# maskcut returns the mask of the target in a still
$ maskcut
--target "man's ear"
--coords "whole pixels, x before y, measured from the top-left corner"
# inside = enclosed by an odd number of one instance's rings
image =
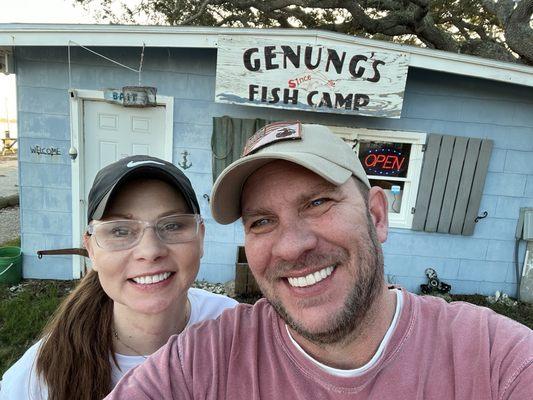
[[[83,236],[83,244],[88,253],[91,260],[94,260],[93,254],[94,256],[93,247],[93,241],[91,241],[91,236],[86,233]],[[96,271],[97,271],[97,267],[95,263],[93,261],[92,269]]]
[[[376,232],[378,240],[382,243],[386,241],[388,233],[388,203],[386,195],[382,188],[374,185],[369,191],[368,196],[368,207]]]

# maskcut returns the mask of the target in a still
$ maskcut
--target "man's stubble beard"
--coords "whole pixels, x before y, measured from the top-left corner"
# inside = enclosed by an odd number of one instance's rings
[[[264,287],[260,284],[262,292],[288,326],[296,332],[313,343],[325,345],[343,342],[358,332],[362,322],[367,316],[369,311],[379,295],[382,291],[384,283],[384,270],[383,255],[381,245],[377,237],[371,216],[367,210],[367,234],[359,243],[360,247],[357,253],[356,268],[354,285],[342,308],[327,325],[329,328],[320,332],[311,332],[290,316],[286,309],[278,299]],[[335,254],[323,255],[312,255],[308,256],[315,262],[319,261],[323,265],[327,265],[327,259],[334,259],[344,264],[350,260],[347,251],[340,248]],[[297,265],[285,263],[277,266],[272,273],[278,274],[282,271],[300,269]],[[273,282],[273,278],[269,279],[267,274],[267,281]],[[301,263],[303,267],[309,260]]]

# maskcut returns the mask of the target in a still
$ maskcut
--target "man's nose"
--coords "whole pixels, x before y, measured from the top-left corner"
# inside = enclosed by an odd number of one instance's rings
[[[294,220],[281,222],[278,228],[279,232],[272,248],[272,255],[276,258],[286,261],[295,261],[304,254],[317,246],[318,238],[315,232],[309,224],[309,223],[299,218]]]
[[[151,226],[145,228],[140,241],[135,247],[134,254],[137,259],[142,259],[150,261],[154,261],[161,257],[163,257],[167,254],[168,250],[167,246],[161,240],[156,234],[155,227]]]

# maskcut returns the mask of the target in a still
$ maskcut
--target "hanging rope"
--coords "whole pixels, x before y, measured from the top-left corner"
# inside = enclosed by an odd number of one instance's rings
[[[70,44],[74,44],[90,52],[91,53],[96,55],[111,62],[129,70],[140,74],[141,70],[141,69],[138,70],[130,67],[123,64],[99,53],[95,51],[76,42],[69,40],[68,44],[69,50],[69,75],[71,66],[70,61]],[[141,57],[141,67],[142,65],[142,59],[144,55],[144,42],[143,44],[143,51]]]
[[[140,61],[139,70],[138,75],[139,73],[138,81],[138,85],[141,86],[141,76],[143,64],[144,56],[145,44],[143,41],[143,46],[142,48]]]

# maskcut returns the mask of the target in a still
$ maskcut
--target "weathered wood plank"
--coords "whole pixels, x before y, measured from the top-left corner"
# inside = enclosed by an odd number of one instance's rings
[[[436,232],[443,204],[443,200],[448,176],[455,138],[454,136],[444,135],[442,141],[433,186],[426,223],[425,231],[432,232]]]
[[[475,227],[475,219],[478,214],[480,204],[489,163],[493,144],[492,140],[482,140],[480,149],[469,200],[462,232],[463,235],[472,235]]]
[[[442,136],[443,135],[431,134],[428,138],[424,158],[415,210],[413,218],[412,229],[415,230],[424,230],[431,196],[438,158]]]
[[[464,222],[469,199],[480,147],[481,143],[481,139],[470,138],[468,142],[463,169],[454,211],[450,228],[450,233],[455,234],[461,234],[463,229]]]
[[[439,221],[437,231],[441,233],[447,233],[449,232],[456,200],[465,157],[468,140],[466,137],[456,137],[447,182]]]

